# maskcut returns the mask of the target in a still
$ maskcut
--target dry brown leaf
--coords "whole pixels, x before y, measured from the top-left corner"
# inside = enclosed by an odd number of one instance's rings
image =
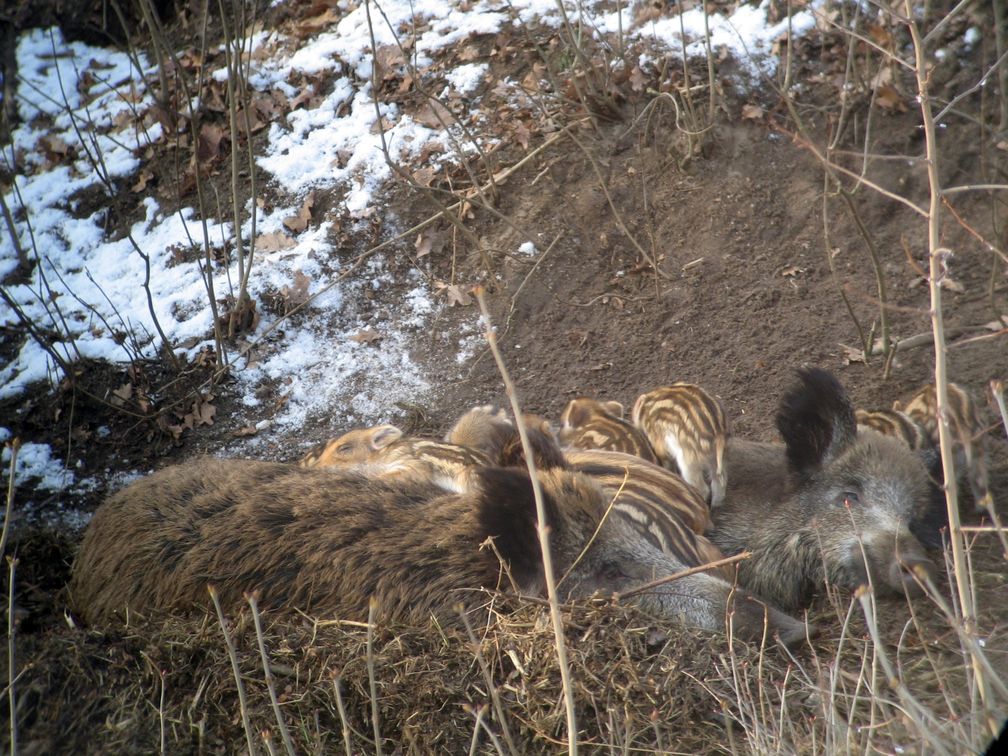
[[[540,87],[540,81],[545,78],[546,68],[545,64],[537,62],[533,66],[531,71],[522,79],[521,86],[525,91],[534,93],[539,91]]]
[[[905,103],[905,98],[893,86],[887,85],[880,85],[876,91],[876,102],[882,107],[888,110],[902,113],[907,111],[907,107]]]
[[[635,66],[631,72],[629,78],[629,82],[632,89],[637,92],[641,92],[646,89],[649,79],[642,71],[639,66]]]
[[[216,159],[220,152],[220,145],[225,135],[224,127],[213,124],[205,123],[201,127],[197,144],[195,157],[200,164],[204,165]]]
[[[146,169],[142,169],[139,174],[135,183],[131,187],[132,192],[142,192],[146,189],[148,184],[153,178],[153,173]]]
[[[425,187],[430,187],[437,175],[438,169],[429,166],[425,166],[415,171],[411,175],[411,177],[416,184]]]
[[[205,95],[204,99],[205,103],[205,107],[209,110],[222,113],[227,111],[227,107],[224,100],[224,90],[222,84],[212,80],[204,89]]]
[[[298,93],[293,99],[290,99],[288,105],[290,110],[295,110],[302,106],[309,105],[316,95],[316,90],[314,85],[310,83],[306,83],[304,87]]]
[[[436,281],[435,284],[438,294],[444,294],[450,307],[458,305],[464,306],[468,306],[472,304],[472,298],[468,292],[456,284],[448,284],[442,281]]]
[[[300,269],[293,271],[293,281],[292,285],[285,285],[281,292],[286,300],[291,309],[304,304],[311,298],[309,294],[310,280]]]
[[[426,162],[434,155],[440,155],[445,154],[445,144],[434,139],[428,139],[420,149],[420,154],[417,160],[421,165]]]
[[[125,402],[130,400],[133,396],[133,384],[128,382],[118,388],[112,391],[112,396],[111,403],[117,406],[122,406]]]
[[[454,124],[456,119],[448,109],[441,103],[434,99],[429,99],[413,116],[414,120],[423,125],[433,129],[440,129]]]
[[[514,129],[514,136],[523,149],[528,149],[529,142],[531,137],[531,132],[524,122],[518,120],[518,122]]]
[[[293,248],[297,243],[283,232],[272,232],[259,235],[256,239],[256,246],[260,251],[267,252],[275,252]]]
[[[382,336],[372,329],[368,328],[360,331],[356,334],[349,337],[351,340],[360,344],[369,343],[373,343],[381,340]]]
[[[878,24],[870,24],[868,27],[868,31],[871,38],[880,46],[890,48],[892,41],[892,35],[888,29]]]
[[[237,121],[238,129],[247,134],[255,133],[262,129],[265,124],[259,117],[258,110],[254,107],[250,109],[239,109],[237,113]]]
[[[194,413],[196,417],[196,425],[212,425],[216,411],[216,407],[208,402],[198,402],[194,404]]]
[[[248,425],[234,431],[231,436],[238,438],[254,436],[258,432],[258,428],[254,425]]]
[[[421,258],[433,253],[439,253],[444,246],[445,240],[443,231],[437,231],[427,230],[420,233],[415,242],[415,248],[417,252],[417,257]]]
[[[311,191],[305,198],[297,214],[286,218],[282,221],[283,225],[291,231],[297,233],[304,230],[308,225],[311,219],[311,211],[313,207],[315,199],[315,192]]]
[[[377,71],[377,80],[384,81],[397,77],[397,69],[405,64],[405,60],[402,52],[397,45],[387,44],[389,45],[382,45],[377,48],[374,60]]]
[[[748,120],[759,121],[763,119],[764,111],[762,107],[754,104],[743,104],[741,111],[741,115],[744,120]]]
[[[842,344],[840,345],[846,364],[859,363],[865,363],[864,353],[863,349],[857,348]]]
[[[341,12],[335,8],[327,8],[325,11],[318,15],[308,18],[299,21],[294,30],[297,36],[303,38],[313,36],[322,30],[338,23],[342,16]]]
[[[805,272],[805,269],[797,266],[791,266],[784,268],[781,272],[782,277],[796,277],[801,274]]]
[[[39,143],[49,156],[65,156],[69,153],[70,149],[69,145],[61,137],[53,135],[48,135],[40,138]]]
[[[373,134],[378,134],[383,131],[388,132],[394,127],[395,123],[387,117],[382,117],[380,121],[376,120],[372,125],[370,132]]]

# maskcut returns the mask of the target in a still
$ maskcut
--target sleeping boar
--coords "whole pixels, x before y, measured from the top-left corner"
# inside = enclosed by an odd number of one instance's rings
[[[445,624],[458,624],[456,601],[478,612],[488,598],[479,589],[501,589],[542,596],[544,581],[531,480],[522,469],[476,467],[472,490],[453,494],[434,484],[415,481],[385,481],[335,469],[318,470],[267,462],[207,459],[161,470],[112,495],[94,514],[75,563],[70,588],[71,605],[88,623],[106,622],[122,612],[184,611],[208,605],[207,584],[215,585],[226,609],[240,608],[246,591],[259,590],[262,608],[296,607],[314,614],[362,621],[367,618],[369,599],[376,598],[379,619],[419,622],[433,616]],[[649,543],[622,519],[606,516],[609,500],[588,476],[555,467],[541,472],[550,547],[563,599],[625,592],[651,580],[683,571],[685,565]],[[729,616],[736,636],[759,640],[765,628],[788,644],[804,639],[807,626],[716,577],[700,573],[652,588],[632,599],[654,615],[712,631],[722,631]]]
[[[784,444],[763,444],[732,439],[726,457],[728,486],[725,503],[713,512],[713,528],[708,536],[728,555],[750,549],[753,557],[739,564],[739,581],[752,592],[790,611],[804,605],[825,582],[852,589],[870,579],[879,593],[911,593],[919,590],[915,570],[932,577],[935,568],[909,527],[926,516],[932,502],[932,488],[923,459],[901,441],[864,427],[859,434],[853,408],[842,386],[831,374],[817,368],[799,371],[799,384],[784,395],[775,421]]]

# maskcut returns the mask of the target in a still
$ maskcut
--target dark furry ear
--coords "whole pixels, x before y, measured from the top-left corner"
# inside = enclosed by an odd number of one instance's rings
[[[482,467],[474,470],[479,482],[478,489],[477,515],[482,539],[493,536],[496,550],[507,563],[512,575],[521,588],[534,584],[542,573],[542,556],[537,531],[537,515],[531,479],[525,472],[515,468]],[[552,527],[558,520],[556,504],[552,497],[543,492],[547,526]]]
[[[799,369],[799,384],[787,392],[782,399],[776,418],[777,427],[787,447],[787,456],[791,469],[800,474],[810,474],[835,457],[856,438],[856,423],[854,409],[842,385],[830,372],[817,368]]]
[[[909,526],[911,531],[924,546],[937,548],[942,546],[943,538],[942,530],[947,530],[948,524],[947,508],[942,486],[944,475],[939,451],[933,447],[919,450],[915,452],[924,463],[929,473],[928,500],[922,512]]]

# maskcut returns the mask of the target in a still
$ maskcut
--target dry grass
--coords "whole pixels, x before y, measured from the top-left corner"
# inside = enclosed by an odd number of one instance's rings
[[[982,746],[986,737],[959,634],[931,600],[879,601],[875,609],[880,645],[876,645],[857,601],[847,596],[821,600],[811,618],[825,629],[822,637],[791,655],[776,646],[765,649],[663,624],[634,609],[602,602],[562,609],[581,747],[633,753],[764,752],[962,752]],[[368,624],[314,620],[300,615],[264,616],[263,637],[281,711],[297,752],[346,752],[374,753],[370,661],[385,752],[522,753],[562,750],[567,741],[564,700],[551,622],[540,604],[502,599],[493,625],[473,627],[478,646],[467,636],[436,627],[376,626],[368,656]],[[196,618],[132,619],[130,625],[101,632],[70,627],[19,638],[18,735],[23,752],[157,752],[163,720],[166,753],[198,753],[244,749],[245,739],[238,693],[217,617],[209,614]],[[971,558],[981,611],[979,622],[987,658],[1002,677],[1008,669],[1003,623],[1004,562],[991,538]],[[247,610],[230,622],[253,734],[276,745],[279,741],[252,616]],[[880,647],[898,672],[892,681],[880,665]],[[925,740],[919,727],[934,720],[944,723]],[[920,709],[909,711],[900,690],[912,696]]]

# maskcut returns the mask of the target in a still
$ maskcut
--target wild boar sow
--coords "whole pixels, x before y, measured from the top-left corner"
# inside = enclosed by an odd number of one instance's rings
[[[838,380],[824,370],[801,370],[799,384],[784,395],[775,421],[785,444],[764,444],[734,440],[729,442],[726,459],[728,486],[725,505],[713,511],[714,526],[709,536],[727,555],[750,549],[752,557],[739,564],[740,583],[789,611],[805,604],[825,581],[850,589],[871,580],[879,592],[915,592],[919,587],[913,573],[919,569],[932,576],[935,569],[910,528],[929,516],[933,494],[923,459],[901,441],[866,428],[858,432],[853,408]]]
[[[456,601],[475,607],[485,601],[478,588],[500,588],[541,595],[544,585],[530,478],[523,471],[493,467],[476,469],[472,491],[451,494],[437,485],[420,482],[382,481],[332,469],[318,470],[265,462],[208,459],[160,471],[111,496],[95,513],[75,563],[70,587],[71,605],[87,622],[100,623],[124,612],[182,611],[208,605],[207,584],[215,585],[227,609],[241,607],[245,591],[258,590],[263,608],[296,607],[317,615],[366,620],[370,596],[376,597],[380,618],[422,622],[432,615],[448,624],[457,623]],[[587,476],[556,467],[541,472],[551,549],[564,598],[620,592],[685,569],[681,562],[651,545],[621,518],[605,517],[608,499]],[[713,631],[722,630],[729,615],[737,635],[757,640],[767,628],[789,643],[805,637],[805,625],[709,575],[698,574],[648,590],[633,599],[656,615]],[[493,549],[481,546],[493,537]]]

